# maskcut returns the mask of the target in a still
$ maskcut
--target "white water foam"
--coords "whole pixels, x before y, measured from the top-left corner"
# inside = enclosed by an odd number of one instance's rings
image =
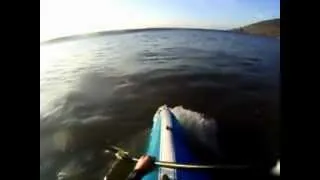
[[[277,176],[280,176],[280,160],[278,160],[276,165],[272,168],[271,173]]]
[[[217,131],[218,129],[216,121],[212,118],[205,118],[203,114],[187,109],[183,108],[183,106],[177,106],[173,108],[171,108],[171,110],[174,114],[180,123],[192,137],[197,138],[195,139],[202,143],[207,147],[210,148],[212,152],[219,156],[219,151],[217,139]]]

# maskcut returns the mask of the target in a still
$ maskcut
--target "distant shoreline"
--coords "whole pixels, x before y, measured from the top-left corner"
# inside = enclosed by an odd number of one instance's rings
[[[132,29],[118,30],[114,30],[97,32],[82,34],[67,36],[47,40],[40,42],[40,45],[44,45],[49,44],[61,42],[73,40],[82,39],[89,37],[97,37],[107,35],[123,34],[130,33],[138,32],[157,31],[161,31],[180,30],[189,30],[206,31],[225,32],[231,32],[228,30],[219,30],[213,29],[195,28],[143,28],[139,29]]]
[[[133,29],[117,30],[113,30],[97,32],[82,34],[60,37],[47,40],[40,42],[40,45],[45,45],[62,42],[73,40],[84,39],[90,37],[96,37],[108,35],[122,34],[138,32],[159,31],[181,30],[191,30],[204,31],[225,32],[229,32],[245,34],[256,35],[266,36],[273,37],[280,39],[280,32],[278,36],[272,36],[266,35],[263,33],[257,33],[244,30],[246,27],[259,25],[260,22],[254,24],[242,27],[229,30],[225,30],[198,28],[190,28],[176,27],[172,28],[168,27],[160,28],[145,28]],[[280,26],[279,28],[279,33],[280,31]]]

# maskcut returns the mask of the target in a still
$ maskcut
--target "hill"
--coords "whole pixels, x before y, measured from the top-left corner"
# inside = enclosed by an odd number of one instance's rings
[[[251,34],[262,35],[276,37],[280,37],[280,19],[270,19],[272,20],[267,20],[259,22],[245,26],[235,29],[232,30],[236,32],[241,32]]]

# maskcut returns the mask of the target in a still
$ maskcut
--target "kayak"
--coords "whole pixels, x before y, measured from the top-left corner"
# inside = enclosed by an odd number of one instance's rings
[[[146,154],[155,157],[156,161],[160,161],[181,164],[194,164],[199,163],[197,159],[191,152],[188,148],[186,142],[184,129],[171,111],[169,107],[163,106],[158,109],[153,118],[153,126],[149,138]],[[198,180],[202,180],[211,179],[208,173],[202,170],[197,169],[177,168],[165,167],[157,166],[154,170],[143,177],[143,180]]]

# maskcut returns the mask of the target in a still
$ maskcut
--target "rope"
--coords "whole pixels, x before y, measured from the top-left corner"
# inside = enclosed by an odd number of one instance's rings
[[[241,169],[248,168],[248,166],[244,165],[213,165],[193,164],[187,164],[171,162],[159,161],[155,161],[154,164],[161,167],[172,168],[191,169]],[[118,160],[125,160],[133,162],[137,162],[138,160],[138,158],[130,156],[129,153],[118,147],[114,146],[110,146],[105,152],[110,153],[110,152],[114,154]]]

